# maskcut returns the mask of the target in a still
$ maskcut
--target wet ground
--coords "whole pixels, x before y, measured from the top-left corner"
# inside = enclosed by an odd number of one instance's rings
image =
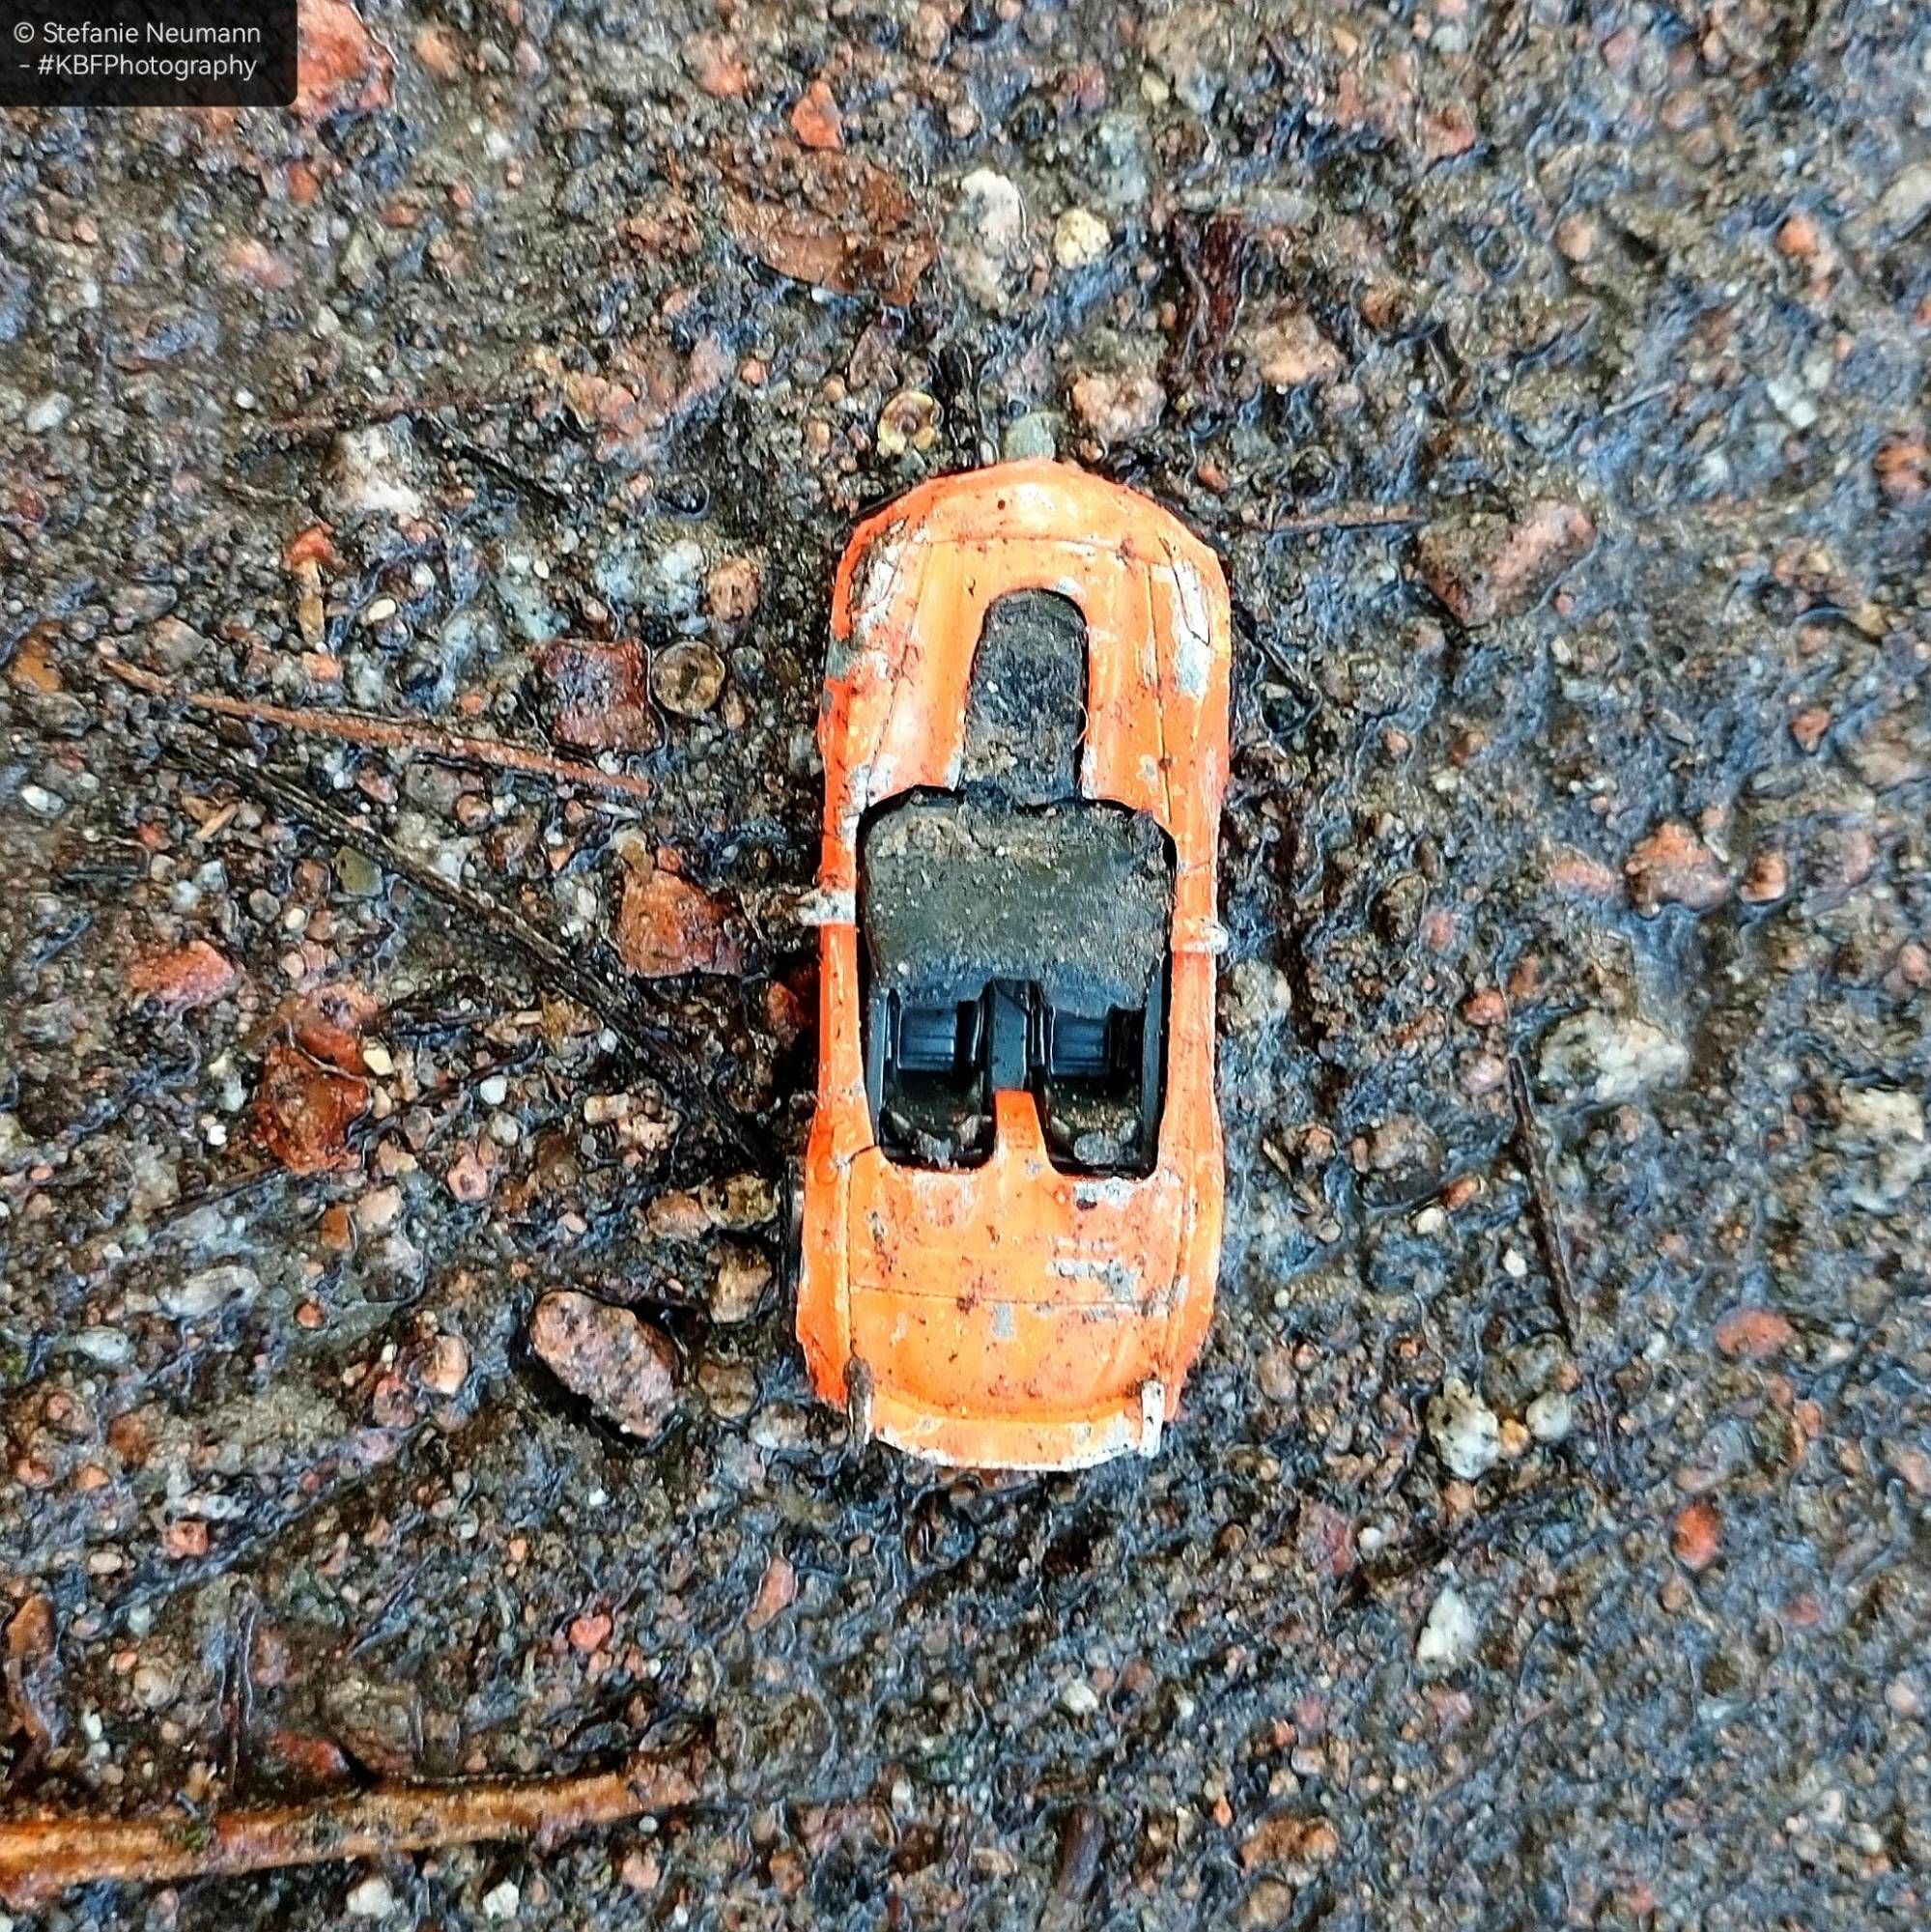
[[[704,1804],[541,1855],[511,1847],[63,1901],[45,1925],[1921,1925],[1931,1886],[1931,1333],[1926,1305],[1931,562],[1931,18],[1905,4],[1246,9],[991,3],[390,5],[315,7],[298,114],[8,114],[0,128],[0,650],[5,665],[0,1557],[11,1805],[163,1812],[356,1783],[607,1764],[642,1743],[698,1773]],[[1221,1055],[1231,1170],[1229,1240],[1213,1334],[1161,1459],[1058,1481],[943,1478],[846,1439],[809,1397],[779,1283],[771,1188],[808,1108],[817,776],[811,732],[831,566],[856,514],[925,474],[1050,445],[1158,496],[1221,550],[1239,618]],[[454,731],[529,749],[523,772],[435,754]],[[385,744],[331,728],[346,710],[397,722]]]

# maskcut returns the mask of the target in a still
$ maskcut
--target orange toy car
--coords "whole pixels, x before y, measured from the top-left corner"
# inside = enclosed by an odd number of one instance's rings
[[[848,1407],[860,1432],[941,1463],[1033,1469],[1083,1467],[1129,1450],[1151,1455],[1209,1321],[1220,1243],[1225,1171],[1213,1087],[1217,830],[1227,766],[1230,648],[1226,587],[1214,554],[1173,517],[1130,491],[1061,464],[1027,461],[943,479],[919,488],[860,526],[838,570],[820,731],[828,796],[814,917],[821,927],[821,1062],[800,1213],[798,1332],[818,1393]]]

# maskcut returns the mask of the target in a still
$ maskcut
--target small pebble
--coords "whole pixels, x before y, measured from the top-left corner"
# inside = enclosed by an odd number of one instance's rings
[[[72,408],[71,398],[62,392],[51,392],[38,399],[28,410],[23,420],[23,426],[29,434],[42,435],[59,427],[68,419]]]
[[[387,1882],[379,1874],[372,1874],[357,1883],[349,1892],[345,1900],[345,1910],[351,1917],[364,1918],[381,1918],[388,1916],[396,1910],[396,1899]]]
[[[1452,1582],[1441,1588],[1430,1609],[1416,1644],[1416,1659],[1421,1664],[1449,1671],[1466,1662],[1474,1655],[1479,1633],[1471,1607]]]
[[[1084,1678],[1076,1678],[1065,1685],[1060,1693],[1060,1702],[1070,1715],[1082,1718],[1092,1716],[1100,1708],[1098,1695]]]
[[[1492,1467],[1502,1455],[1498,1418],[1462,1380],[1452,1378],[1427,1406],[1427,1428],[1440,1458],[1452,1474],[1465,1481],[1473,1481]]]
[[[1574,1424],[1574,1406],[1571,1395],[1555,1389],[1537,1396],[1528,1406],[1524,1417],[1531,1435],[1540,1442],[1551,1444],[1564,1440],[1572,1432]]]
[[[1074,208],[1062,213],[1055,225],[1053,245],[1055,261],[1065,270],[1077,270],[1099,261],[1111,246],[1111,235],[1106,223],[1090,210]]]

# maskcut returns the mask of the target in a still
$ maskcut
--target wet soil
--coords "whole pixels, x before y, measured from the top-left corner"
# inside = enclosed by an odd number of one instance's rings
[[[40,1915],[45,1925],[1919,1925],[1931,1878],[1931,1328],[1926,1319],[1931,229],[1931,18],[1907,4],[1342,8],[1008,4],[389,4],[325,1],[297,115],[10,113],[0,125],[0,1399],[10,1804],[150,1811],[418,1777],[601,1765],[642,1744],[702,1768],[704,1804],[546,1853],[497,1847],[143,1892],[98,1887]],[[982,1481],[856,1449],[809,1396],[777,1284],[777,1177],[808,1112],[818,691],[830,570],[855,515],[926,474],[1049,445],[1156,495],[1218,547],[1238,612],[1221,1056],[1232,1195],[1215,1328],[1160,1459],[1062,1480]],[[531,1351],[531,1311],[557,1291],[633,1310],[675,1385],[647,1441]],[[192,692],[405,724],[387,745],[184,706]],[[398,750],[440,732],[516,740],[575,775]]]

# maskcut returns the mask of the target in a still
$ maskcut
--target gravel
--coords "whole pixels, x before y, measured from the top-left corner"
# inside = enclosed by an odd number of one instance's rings
[[[0,116],[0,958],[2,1771],[21,1806],[189,1820],[387,1776],[451,1779],[701,1756],[719,1802],[572,1842],[70,1896],[49,1926],[478,1925],[508,1884],[524,1927],[994,1925],[1907,1926],[1931,1885],[1926,1588],[1931,782],[1924,9],[1457,8],[654,5],[442,9],[304,0],[311,53],[297,113]],[[1223,555],[1237,614],[1218,1050],[1230,1176],[1218,1312],[1157,1459],[1058,1479],[937,1472],[855,1442],[811,1394],[792,1339],[776,1195],[811,1108],[820,696],[831,571],[854,522],[913,484],[1005,449],[1093,465],[1169,503]],[[505,739],[579,780],[355,739],[345,708],[412,733]]]

